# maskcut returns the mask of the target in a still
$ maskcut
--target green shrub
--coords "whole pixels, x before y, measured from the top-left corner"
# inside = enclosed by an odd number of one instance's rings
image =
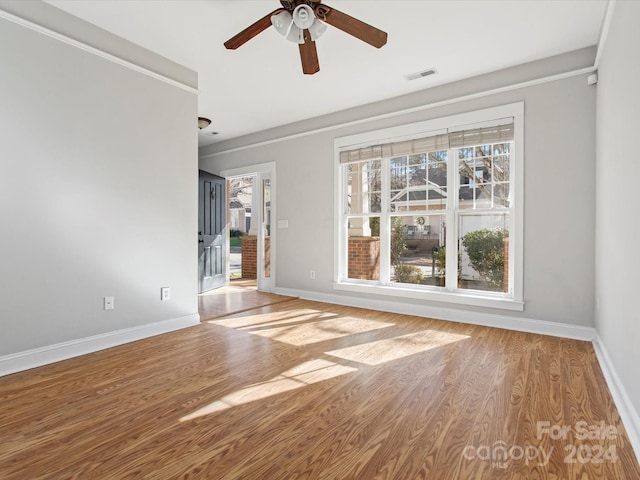
[[[369,225],[371,232],[371,236],[374,237],[379,237],[380,235],[380,217],[370,217],[369,220]]]
[[[491,229],[486,228],[467,233],[462,239],[462,243],[465,248],[470,260],[471,265],[478,273],[483,281],[493,287],[502,288],[503,284],[504,266],[504,239],[508,236],[508,232],[505,228]]]
[[[406,238],[406,233],[405,231],[402,217],[392,217],[391,224],[390,254],[390,262],[392,266],[396,267],[401,264],[401,257],[407,249]]]

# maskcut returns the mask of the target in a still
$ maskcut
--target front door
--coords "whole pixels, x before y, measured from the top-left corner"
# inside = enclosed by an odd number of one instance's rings
[[[199,220],[198,229],[199,283],[199,293],[226,285],[227,280],[226,269],[226,204],[225,179],[221,177],[199,170],[199,203],[198,210]]]

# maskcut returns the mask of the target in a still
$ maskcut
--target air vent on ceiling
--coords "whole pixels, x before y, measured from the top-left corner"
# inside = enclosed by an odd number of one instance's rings
[[[426,70],[406,75],[407,80],[414,80],[432,75],[438,72],[436,70],[435,68],[431,68]]]

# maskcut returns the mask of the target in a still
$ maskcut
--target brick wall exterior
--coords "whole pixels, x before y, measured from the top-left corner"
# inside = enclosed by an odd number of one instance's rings
[[[245,235],[241,237],[241,274],[243,279],[257,279],[257,236]],[[265,240],[265,276],[270,278],[270,239],[268,236]]]
[[[348,246],[348,278],[353,279],[380,280],[380,242],[378,237],[349,237]]]
[[[265,278],[269,278],[270,276],[270,258],[271,260],[270,253],[270,237],[266,237],[265,239],[265,243],[264,247],[265,251]]]
[[[241,275],[243,279],[257,279],[257,237],[245,235],[241,237]]]

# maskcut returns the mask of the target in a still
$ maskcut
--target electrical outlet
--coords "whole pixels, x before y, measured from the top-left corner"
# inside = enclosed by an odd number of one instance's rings
[[[170,288],[168,287],[162,287],[161,290],[161,301],[170,300]]]
[[[106,296],[108,297],[104,297],[104,310],[110,310],[114,309],[114,297],[112,296]]]
[[[310,279],[315,280],[316,278],[316,274],[315,270],[311,270],[310,273]]]

